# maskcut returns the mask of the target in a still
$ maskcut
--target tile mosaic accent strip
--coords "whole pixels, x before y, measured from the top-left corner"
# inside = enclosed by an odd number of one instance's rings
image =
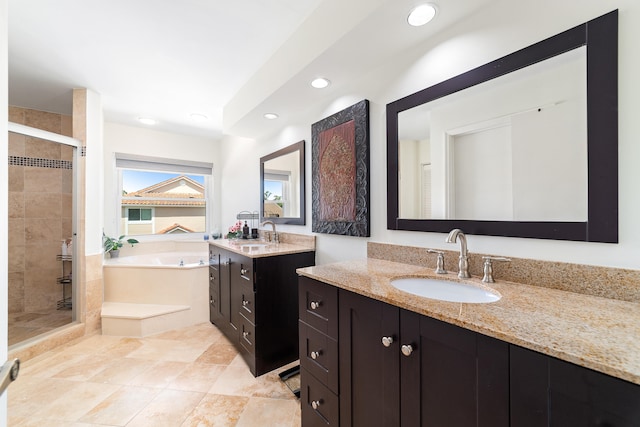
[[[73,162],[65,160],[56,160],[50,159],[36,158],[20,156],[9,156],[9,165],[19,166],[34,167],[50,168],[57,169],[73,169]]]

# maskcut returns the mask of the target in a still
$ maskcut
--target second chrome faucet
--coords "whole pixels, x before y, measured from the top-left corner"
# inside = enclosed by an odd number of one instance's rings
[[[456,243],[456,241],[460,241],[460,250],[459,261],[458,265],[459,267],[458,278],[470,278],[468,257],[467,242],[465,234],[459,229],[453,229],[449,234],[445,241],[448,243]]]

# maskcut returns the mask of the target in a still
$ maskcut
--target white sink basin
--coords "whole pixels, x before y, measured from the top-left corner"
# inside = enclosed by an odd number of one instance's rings
[[[501,297],[498,293],[484,288],[463,283],[427,278],[399,278],[391,281],[391,285],[401,291],[424,297],[443,301],[467,303],[486,303],[498,301]]]

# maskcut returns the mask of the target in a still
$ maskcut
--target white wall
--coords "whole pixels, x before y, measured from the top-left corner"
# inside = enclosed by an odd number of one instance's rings
[[[102,189],[104,180],[102,159],[103,143],[103,120],[101,96],[94,91],[86,89],[86,141],[87,151],[86,155],[85,204],[85,255],[93,255],[102,253],[102,231],[104,203],[103,191],[90,191],[94,189]]]
[[[104,147],[103,154],[104,176],[104,229],[107,234],[115,235],[120,210],[117,204],[117,175],[115,171],[115,153],[124,153],[183,160],[213,162],[213,189],[209,197],[213,202],[211,211],[210,226],[220,219],[220,204],[218,203],[221,186],[221,165],[219,147],[219,142],[212,139],[157,131],[149,129],[106,122],[104,126]]]
[[[7,124],[8,112],[8,39],[7,34],[8,22],[7,18],[8,4],[7,0],[0,0],[0,117],[5,118],[0,121],[0,159],[8,159],[8,128]],[[0,364],[3,364],[7,357],[8,341],[7,325],[8,301],[8,240],[3,238],[0,247]],[[0,200],[0,236],[8,236],[8,198],[3,196]],[[7,403],[6,392],[0,398],[0,427],[6,426],[7,418]],[[6,192],[8,180],[8,162],[0,161],[0,182],[4,183]]]
[[[635,165],[640,157],[640,144],[635,143],[640,130],[640,122],[634,117],[640,109],[640,58],[635,51],[640,35],[640,3],[635,0],[579,0],[523,2],[504,0],[459,23],[425,44],[401,53],[392,60],[385,59],[385,64],[354,81],[347,92],[340,93],[332,105],[312,106],[304,122],[282,124],[283,130],[274,136],[243,144],[224,145],[224,157],[254,169],[225,165],[224,194],[247,195],[246,203],[230,202],[230,209],[223,207],[222,217],[229,220],[241,205],[257,208],[257,175],[259,157],[302,139],[307,140],[307,225],[280,227],[295,232],[311,233],[311,124],[365,98],[370,100],[371,170],[371,241],[447,249],[456,248],[444,242],[445,234],[386,230],[386,150],[385,107],[387,103],[507,54],[615,9],[620,9],[619,49],[619,178],[620,244],[605,244],[478,236],[469,236],[470,251],[549,260],[640,269],[640,198],[636,187],[640,179],[640,169]],[[319,234],[317,238],[317,263],[366,257],[366,239]]]

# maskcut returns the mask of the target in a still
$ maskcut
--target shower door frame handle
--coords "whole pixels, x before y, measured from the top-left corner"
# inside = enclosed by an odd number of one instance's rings
[[[12,361],[6,361],[0,369],[0,397],[6,389],[11,383],[17,379],[20,367],[20,360],[16,358]]]

